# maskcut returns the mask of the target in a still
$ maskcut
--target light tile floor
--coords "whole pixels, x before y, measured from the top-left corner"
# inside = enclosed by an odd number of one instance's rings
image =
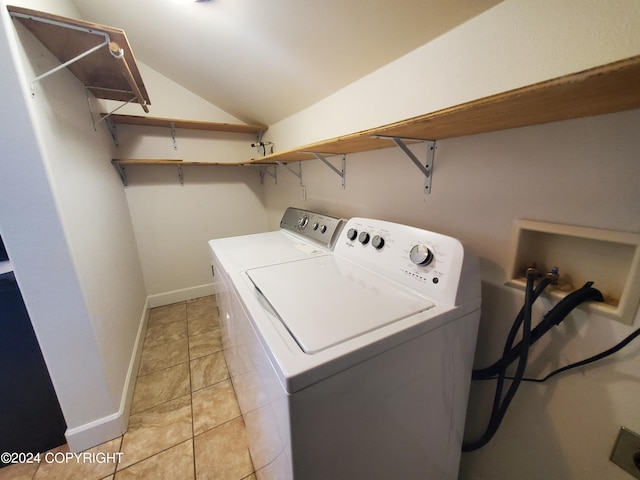
[[[207,479],[256,480],[246,442],[244,424],[222,351],[220,328],[215,297],[211,296],[151,309],[132,406],[128,430],[124,435],[89,450],[91,461],[65,461],[63,452],[69,452],[66,444],[42,456],[51,460],[37,464],[17,464],[0,469],[0,480],[39,480],[43,479],[78,480],[124,480],[141,479],[202,480]],[[106,461],[106,453],[111,453],[112,461]]]

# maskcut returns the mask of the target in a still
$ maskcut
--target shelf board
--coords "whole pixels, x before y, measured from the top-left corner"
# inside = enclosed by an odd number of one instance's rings
[[[634,56],[623,60],[484,98],[391,124],[311,144],[253,159],[252,163],[260,164],[264,163],[301,161],[316,158],[310,152],[330,154],[345,154],[385,148],[395,145],[389,140],[376,137],[381,136],[427,140],[436,140],[585,117],[640,108],[640,56]]]
[[[22,24],[63,64],[95,47],[107,37],[108,40],[104,47],[87,56],[76,61],[67,67],[97,98],[127,102],[132,101],[141,105],[146,112],[151,102],[136,64],[134,56],[124,31],[120,29],[14,6],[6,6],[11,16]],[[122,58],[117,58],[110,52],[120,50],[125,54]]]
[[[233,163],[205,162],[195,161],[184,161],[180,159],[113,159],[111,164],[115,167],[119,174],[122,182],[125,187],[128,186],[126,167],[135,166],[172,166],[176,167],[180,184],[183,185],[184,183],[182,167],[187,166],[205,166],[210,167],[214,166],[219,167],[235,167],[249,165],[245,162]]]
[[[113,124],[144,126],[165,127],[170,128],[170,127],[186,129],[236,133],[257,134],[266,130],[268,127],[264,125],[258,125],[236,124],[187,120],[168,118],[113,114],[108,117]]]
[[[193,166],[241,166],[246,164],[246,162],[226,163],[212,162],[185,161],[178,159],[113,159],[111,164],[122,166],[132,166],[155,165]]]
[[[376,138],[374,135],[375,130],[365,131],[311,144],[302,147],[272,154],[252,160],[252,163],[265,164],[263,163],[285,162],[294,162],[315,159],[316,157],[312,153],[324,154],[328,156],[333,155],[347,154],[386,148],[396,146],[392,140],[384,138]]]

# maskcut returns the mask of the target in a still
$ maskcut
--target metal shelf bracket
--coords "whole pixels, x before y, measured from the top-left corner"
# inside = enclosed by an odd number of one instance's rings
[[[253,144],[252,146],[256,146],[262,144],[263,146],[267,145],[271,145],[271,153],[273,153],[273,147],[274,143],[272,142],[263,142],[263,138],[266,131],[266,129],[264,129],[259,131],[256,135],[256,144],[258,145]],[[266,147],[264,153],[266,156]]]
[[[302,166],[301,162],[298,162],[298,173],[287,164],[283,162],[277,161],[277,165],[284,167],[286,169],[298,178],[300,182],[300,185],[303,186],[302,173]]]
[[[180,183],[181,186],[185,185],[184,184],[184,178],[183,174],[182,167],[181,165],[177,165],[178,176]]]
[[[346,154],[342,154],[341,169],[336,168],[333,164],[328,161],[322,154],[315,152],[303,152],[308,153],[312,155],[317,159],[322,161],[326,165],[336,174],[341,177],[342,183],[342,188],[345,189],[346,181]]]
[[[128,187],[128,181],[127,179],[125,167],[122,165],[115,163],[114,165],[116,168],[118,172],[124,187]]]
[[[409,158],[418,168],[421,171],[425,178],[424,191],[425,194],[431,194],[431,186],[433,175],[433,170],[435,147],[435,140],[418,140],[427,144],[426,160],[424,166],[421,162],[413,153],[404,142],[404,140],[419,141],[416,139],[404,139],[396,137],[378,137],[380,138],[390,138]]]
[[[176,122],[171,121],[169,125],[173,146],[174,151],[177,151],[178,149],[176,138],[175,123]]]
[[[277,186],[277,171],[275,166],[273,166],[273,172],[268,171],[269,167],[270,166],[260,166],[259,169],[260,183],[264,185],[264,181],[265,175],[269,175],[274,178],[274,181]]]
[[[119,163],[114,162],[113,164],[117,171],[123,184],[126,188],[128,185],[128,181],[126,171],[126,167]],[[184,177],[183,172],[182,165],[176,165],[178,176],[179,181],[181,186],[184,186]]]
[[[119,143],[118,138],[116,125],[108,119],[104,122],[107,127],[114,143],[115,147],[119,147]],[[94,130],[98,130],[96,128],[97,123],[94,123]]]

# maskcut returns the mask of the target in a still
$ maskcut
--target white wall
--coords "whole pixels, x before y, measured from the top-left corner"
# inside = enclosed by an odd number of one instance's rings
[[[150,116],[168,118],[178,118],[192,120],[235,123],[243,124],[243,122],[214,105],[205,101],[200,97],[151,68],[136,58],[136,63],[150,98]],[[117,114],[140,115],[146,115],[138,104],[132,103],[123,106],[121,102],[105,100],[109,112],[118,107]],[[131,49],[136,50],[133,44]]]
[[[0,195],[0,225],[68,422],[74,428],[118,410],[128,363],[146,292],[160,302],[197,291],[210,280],[206,244],[207,239],[275,228],[283,210],[290,204],[344,216],[364,215],[416,225],[454,235],[469,243],[482,256],[484,308],[476,363],[483,366],[496,356],[523,295],[503,286],[512,221],[522,217],[640,233],[638,137],[639,112],[631,112],[438,142],[432,195],[422,195],[422,176],[402,153],[394,149],[349,156],[347,167],[347,189],[342,191],[338,177],[318,161],[303,163],[306,201],[297,178],[280,168],[276,186],[270,176],[262,189],[255,168],[225,167],[185,167],[185,186],[180,186],[172,167],[136,167],[128,170],[130,186],[123,188],[109,163],[110,157],[155,157],[216,162],[250,158],[249,139],[213,138],[225,146],[216,154],[202,136],[178,130],[178,152],[162,133],[146,131],[140,136],[130,127],[119,128],[121,148],[112,147],[102,126],[97,133],[85,122],[84,91],[66,71],[39,87],[35,100],[28,97],[21,73],[29,64],[7,69],[12,63],[13,25],[5,18],[0,53],[2,57],[3,93],[2,139],[6,149]],[[637,1],[625,0],[607,2],[568,0],[537,2],[508,0],[490,11],[357,82],[316,105],[270,128],[269,135],[279,150],[388,123],[479,97],[640,53],[640,13]],[[463,456],[462,478],[476,480],[519,478],[628,478],[606,460],[620,424],[640,432],[640,418],[636,406],[639,391],[640,351],[633,344],[612,360],[542,386],[523,386],[497,437],[481,451]],[[631,328],[578,311],[535,350],[532,374],[542,370],[542,358],[557,366],[592,354],[625,336]],[[234,121],[225,113],[190,96],[143,66],[155,116]],[[474,387],[467,434],[472,438],[481,430],[489,404],[482,385]],[[69,2],[24,1],[19,4],[73,16]]]
[[[8,18],[3,0],[3,71],[3,136],[7,158],[3,161],[0,227],[68,425],[67,439],[73,449],[84,449],[124,433],[128,420],[128,408],[133,390],[147,307],[213,293],[207,241],[212,238],[266,230],[266,216],[257,169],[236,167],[184,167],[185,186],[179,185],[175,169],[156,167],[128,169],[130,187],[125,189],[111,163],[111,158],[182,158],[193,161],[238,162],[254,155],[251,136],[177,130],[178,150],[174,150],[168,131],[118,126],[119,148],[114,145],[104,123],[99,124],[96,132],[91,122],[84,87],[65,69],[36,84],[34,98],[29,95],[29,80],[60,63],[25,29]],[[237,123],[241,122],[141,64],[155,116]],[[75,18],[79,16],[69,1],[44,2],[23,0],[13,4]],[[143,114],[138,105],[127,105],[117,113]],[[101,102],[91,101],[95,112],[101,111]],[[109,110],[120,105],[104,102]]]
[[[183,166],[184,185],[180,185],[176,166],[139,166],[126,168],[128,186],[124,188],[131,215],[147,288],[152,307],[212,293],[213,289],[208,248],[209,239],[266,231],[267,225],[263,191],[257,167],[219,166]],[[246,161],[257,154],[250,144],[256,141],[255,135],[176,129],[176,150],[168,128],[143,127],[120,125],[117,129],[119,146],[113,148],[112,157],[130,159],[151,158],[216,163],[230,163]],[[241,124],[241,121],[202,99],[143,64],[138,63],[151,99],[151,116]],[[139,106],[129,105],[116,113],[141,114]]]
[[[339,178],[319,161],[303,162],[304,190],[296,177],[279,168],[277,186],[269,178],[265,185],[270,227],[274,228],[284,208],[290,205],[346,216],[369,216],[428,228],[461,238],[481,255],[483,283],[483,311],[475,365],[484,367],[497,357],[524,295],[505,286],[513,221],[522,218],[640,233],[639,140],[640,111],[628,112],[447,140],[438,142],[431,195],[422,194],[423,176],[398,148],[352,155],[347,158],[347,189],[341,189]],[[640,53],[640,4],[634,1],[594,2],[575,1],[533,2],[509,0],[468,23],[269,129],[269,136],[280,150],[410,117],[482,96],[590,67]],[[563,478],[627,480],[628,475],[608,460],[620,425],[640,432],[640,412],[636,406],[640,393],[640,346],[632,344],[613,358],[542,385],[523,385],[495,438],[484,449],[463,455],[461,478],[472,480]],[[582,359],[613,345],[631,332],[633,328],[579,309],[535,347],[530,365],[531,376]],[[468,416],[467,439],[476,439],[487,422],[492,384],[474,384]],[[537,319],[553,304],[547,298],[536,307]],[[411,147],[423,159],[425,146]]]
[[[319,161],[303,162],[303,180],[306,187],[306,202],[297,178],[279,169],[277,186],[267,179],[267,199],[272,221],[289,205],[345,216],[369,216],[434,230],[460,238],[481,256],[483,283],[483,308],[476,366],[486,366],[499,357],[506,335],[523,301],[523,294],[506,286],[513,219],[522,218],[640,233],[639,139],[640,111],[636,111],[447,140],[438,142],[431,195],[422,194],[423,176],[398,148],[347,156],[347,188],[342,190],[339,178]],[[464,455],[461,478],[477,480],[560,478],[601,479],[626,479],[625,473],[607,460],[618,430],[621,424],[640,432],[640,414],[636,404],[640,394],[640,344],[632,344],[613,359],[552,381],[547,385],[523,385],[496,437],[482,450]],[[629,326],[580,311],[574,313],[534,349],[529,371],[534,376],[607,349],[632,331]],[[484,427],[490,407],[490,385],[474,384],[468,420],[467,439],[477,438]],[[554,303],[546,299],[536,309],[537,320]],[[416,145],[413,152],[424,159],[425,147]],[[597,288],[597,271],[592,273]]]
[[[220,163],[233,163],[244,162],[256,155],[256,150],[250,146],[258,138],[254,135],[181,129],[175,129],[175,147],[169,128],[147,127],[116,125],[119,146],[113,149],[113,158],[126,159],[179,159],[185,161]],[[240,120],[206,101],[139,61],[137,63],[151,100],[150,112],[149,116],[155,117],[239,124],[244,124]],[[117,110],[115,114],[145,115],[138,104],[129,104]],[[122,104],[105,100],[106,111],[112,111]]]
[[[353,83],[318,103],[270,127],[265,138],[275,142],[278,151],[402,120],[512,89],[635,55],[640,49],[640,3],[635,0],[616,0],[605,2],[594,0],[543,0],[532,2],[520,0],[507,0],[446,34]]]
[[[24,298],[68,425],[67,438],[72,448],[85,448],[122,434],[128,421],[127,400],[132,394],[130,380],[135,379],[136,341],[144,319],[146,294],[126,199],[119,180],[110,164],[111,154],[110,139],[103,126],[96,133],[90,121],[84,87],[66,69],[37,84],[31,99],[28,80],[59,63],[20,25],[14,26],[2,1],[3,88],[3,143],[6,157],[3,161],[2,215],[0,223]],[[77,17],[69,1],[44,1],[17,1],[21,6]]]
[[[160,166],[156,167],[137,167],[128,169],[129,184],[126,191],[147,287],[152,300],[151,305],[155,306],[213,293],[209,254],[207,241],[211,239],[265,231],[267,226],[262,187],[259,182],[258,169],[229,166],[199,167],[183,167],[184,185],[179,184],[176,168]]]

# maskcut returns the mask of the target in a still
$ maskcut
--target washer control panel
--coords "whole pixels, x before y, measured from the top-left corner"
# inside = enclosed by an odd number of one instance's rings
[[[457,292],[465,262],[477,269],[477,257],[470,252],[455,238],[405,225],[371,219],[352,218],[346,224],[334,248],[334,253],[400,282],[429,296],[452,302],[457,298]]]
[[[280,228],[291,232],[307,240],[310,240],[330,249],[334,247],[336,241],[344,223],[343,219],[310,211],[289,207],[284,213],[280,223]]]

